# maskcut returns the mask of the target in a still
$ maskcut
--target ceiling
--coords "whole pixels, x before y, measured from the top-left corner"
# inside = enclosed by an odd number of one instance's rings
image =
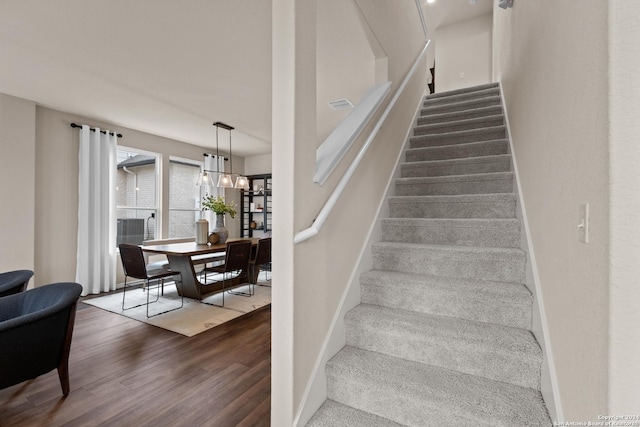
[[[215,144],[213,121],[221,121],[235,127],[233,138],[234,153],[243,156],[271,153],[271,0],[54,0],[0,0],[0,92],[34,101],[40,105],[184,142],[211,147]],[[425,4],[424,8],[428,27],[431,33],[439,26],[491,11],[492,0],[478,0],[478,4],[471,6],[468,0],[437,0],[435,4]]]

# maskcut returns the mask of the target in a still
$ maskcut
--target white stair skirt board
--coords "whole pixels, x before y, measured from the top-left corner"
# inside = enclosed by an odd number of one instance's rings
[[[371,245],[373,269],[360,275],[361,303],[345,314],[346,346],[326,363],[327,400],[309,421],[308,426],[342,425],[347,426],[551,426],[552,422],[543,395],[544,352],[532,331],[537,311],[529,277],[531,259],[521,242],[523,222],[519,213],[517,188],[509,147],[507,121],[502,110],[499,84],[494,83],[425,97],[395,183],[395,196],[389,198],[389,216],[380,221],[382,240]]]

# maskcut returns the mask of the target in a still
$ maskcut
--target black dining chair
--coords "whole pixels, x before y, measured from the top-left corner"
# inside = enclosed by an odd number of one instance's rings
[[[67,282],[42,286],[19,293],[0,298],[0,389],[21,383],[57,369],[62,391],[64,396],[69,395],[69,357],[77,304],[82,288],[80,284]]]
[[[250,275],[252,282],[260,286],[272,286],[269,284],[260,284],[257,279],[260,271],[265,271],[265,274],[271,271],[271,238],[261,238],[258,242],[255,258],[251,259],[249,264],[250,268]],[[266,281],[270,283],[270,278],[266,275]]]
[[[145,305],[144,303],[125,308],[125,298],[127,286],[127,278],[130,277],[144,281],[143,288],[146,288],[146,314],[148,318],[179,309],[184,307],[184,299],[182,289],[182,282],[181,273],[167,269],[149,269],[145,261],[144,256],[141,246],[129,244],[120,244],[119,248],[125,276],[125,281],[123,291],[123,300],[122,307],[123,311]],[[164,295],[164,280],[169,277],[180,276],[179,280],[174,280],[176,284],[176,289],[179,283],[180,285],[181,305],[177,307],[154,314],[149,316],[149,304],[159,302],[160,294]],[[157,295],[155,301],[150,301],[151,284],[154,280],[157,291]]]
[[[3,273],[0,273],[0,297],[2,297],[18,293],[25,291],[30,280],[34,273],[32,270],[16,270]]]
[[[227,285],[231,280],[241,283],[249,283],[249,292],[237,292],[230,289],[226,291],[236,295],[249,296],[253,295],[252,287],[249,276],[249,263],[251,255],[252,245],[251,241],[242,241],[227,242],[225,260],[223,264],[206,268],[207,273],[216,273],[221,279],[206,283],[200,283],[201,288],[217,284],[222,284],[222,304],[209,303],[201,300],[204,303],[221,307],[224,307],[224,296]]]

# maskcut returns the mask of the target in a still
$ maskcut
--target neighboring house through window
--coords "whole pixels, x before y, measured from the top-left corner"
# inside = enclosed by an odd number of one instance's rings
[[[145,240],[157,239],[158,211],[158,154],[129,149],[124,147],[118,147],[117,156],[117,244],[123,243],[140,244]]]
[[[196,185],[198,178],[203,166],[203,162],[197,162],[190,160],[182,159],[175,157],[171,157],[169,164],[169,195],[168,238],[179,238],[194,237],[196,233],[195,226],[195,222],[199,219],[201,214],[200,207],[201,194],[200,193],[200,187]]]

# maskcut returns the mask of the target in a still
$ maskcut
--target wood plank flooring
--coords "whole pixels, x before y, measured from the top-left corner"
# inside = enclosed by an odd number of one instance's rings
[[[0,427],[25,426],[234,426],[268,426],[270,422],[270,333],[271,307],[267,307],[190,338],[79,303],[70,355],[70,380],[71,392],[67,398],[63,398],[56,370],[35,379],[0,391]]]

